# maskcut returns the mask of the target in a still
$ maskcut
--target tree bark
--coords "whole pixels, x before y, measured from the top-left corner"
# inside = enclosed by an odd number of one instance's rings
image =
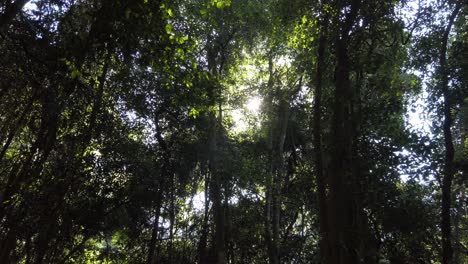
[[[165,189],[167,185],[166,181],[169,176],[171,172],[171,166],[168,145],[164,139],[162,133],[163,132],[159,125],[160,118],[160,114],[165,110],[162,108],[156,111],[154,121],[155,119],[156,138],[163,157],[163,163],[161,167],[161,173],[156,181],[157,182],[156,191],[154,220],[153,224],[151,240],[150,241],[147,259],[147,264],[153,264],[157,263],[158,243],[159,221],[161,207],[163,206],[163,198],[165,193]]]
[[[449,71],[447,63],[447,52],[449,35],[454,22],[462,6],[461,1],[458,2],[454,9],[450,15],[442,40],[439,57],[440,85],[443,97],[443,113],[444,117],[443,124],[443,131],[445,148],[444,167],[444,175],[442,181],[442,200],[441,221],[442,243],[442,264],[448,264],[452,263],[453,255],[453,250],[451,240],[451,215],[450,211],[451,207],[451,203],[452,183],[455,171],[454,162],[454,150],[451,127],[453,122],[451,110],[452,110],[452,102],[449,87]]]
[[[209,229],[209,223],[208,225],[209,217],[209,186],[210,178],[209,180],[208,175],[202,168],[202,174],[203,172],[205,176],[204,191],[204,212],[203,225],[200,238],[198,245],[198,263],[206,263],[207,257],[207,242]]]
[[[159,219],[160,215],[161,203],[162,199],[161,190],[159,190],[158,193],[155,203],[154,210],[154,219],[153,223],[152,230],[151,238],[149,246],[147,260],[146,264],[155,264],[157,260],[157,243],[159,228]]]
[[[208,136],[209,136],[209,168],[211,176],[210,179],[210,197],[212,202],[212,206],[214,227],[214,238],[212,252],[215,264],[222,264],[226,263],[225,236],[225,214],[222,202],[223,196],[222,182],[223,176],[222,162],[223,132],[223,116],[221,96],[222,96],[222,86],[216,82],[209,86],[208,92],[209,102],[213,108],[218,107],[218,114],[217,118],[214,110],[209,113],[210,124]],[[221,37],[225,34],[221,34],[213,40],[212,36],[208,36],[207,58],[208,64],[208,70],[213,77],[217,79],[222,75],[224,68],[223,68],[226,57],[225,51],[220,43],[226,41]]]
[[[282,187],[285,176],[285,168],[283,155],[289,116],[289,98],[285,95],[290,95],[279,87],[274,91],[274,82],[273,59],[271,54],[269,57],[269,75],[268,88],[270,92],[267,102],[269,130],[268,139],[268,169],[266,183],[265,225],[265,236],[269,259],[269,263],[274,264],[280,263],[281,254],[280,251],[280,231],[281,215],[282,193]],[[272,103],[274,98],[273,92],[277,97],[278,100],[280,105],[276,106]]]
[[[170,184],[171,188],[170,194],[170,198],[169,219],[170,223],[169,236],[169,243],[168,254],[170,263],[173,263],[174,259],[173,253],[174,251],[174,238],[175,218],[176,213],[175,202],[176,197],[175,190],[176,192],[175,183],[175,173],[171,173],[171,180]]]
[[[329,255],[329,248],[327,236],[328,236],[328,225],[326,187],[326,183],[323,168],[322,143],[322,129],[321,125],[322,119],[322,111],[321,113],[322,103],[323,75],[323,71],[325,67],[325,51],[327,42],[326,35],[328,32],[328,12],[323,14],[323,18],[320,24],[320,35],[318,45],[316,72],[316,79],[313,112],[313,125],[314,159],[316,180],[318,195],[319,222],[320,234],[320,240],[319,244],[320,250],[320,257],[321,263],[328,263]],[[326,11],[322,7],[322,13]],[[326,1],[321,4],[325,5]]]
[[[273,97],[272,93],[273,87],[274,82],[273,61],[272,55],[269,55],[269,72],[268,89],[270,92],[267,99],[267,111],[270,119],[269,121],[269,128],[267,141],[268,161],[267,175],[266,179],[265,208],[265,241],[268,253],[269,263],[274,263],[276,260],[276,255],[272,232],[273,207],[274,183],[274,152],[273,139],[274,135],[273,118]]]
[[[221,152],[219,148],[221,144],[222,116],[222,110],[221,103],[219,103],[219,115],[217,120],[213,113],[212,119],[213,121],[212,127],[211,144],[210,143],[211,161],[210,159],[212,175],[210,190],[212,195],[215,232],[214,243],[214,253],[217,264],[223,264],[226,262],[225,241],[225,219],[224,208],[222,204],[222,190],[221,183],[222,171],[219,157],[220,159]]]
[[[283,179],[285,178],[284,153],[284,147],[289,118],[289,101],[283,98],[280,102],[280,105],[278,111],[278,129],[279,134],[278,134],[276,150],[274,162],[276,167],[276,170],[273,191],[274,189],[273,198],[273,237],[274,259],[274,264],[277,264],[281,262],[280,242],[280,229],[281,215],[282,193]]]
[[[360,1],[352,1],[348,12],[345,17],[344,21],[339,21],[340,27],[340,33],[337,35],[335,43],[335,54],[337,62],[335,72],[335,88],[333,114],[333,121],[332,125],[333,135],[330,172],[328,213],[330,230],[328,238],[330,247],[330,258],[327,263],[334,264],[349,264],[358,263],[358,259],[353,241],[353,220],[355,219],[356,209],[353,203],[353,199],[352,192],[355,180],[353,176],[352,163],[353,146],[352,139],[349,135],[352,131],[352,103],[353,93],[350,78],[350,67],[348,49],[349,34],[360,7]]]

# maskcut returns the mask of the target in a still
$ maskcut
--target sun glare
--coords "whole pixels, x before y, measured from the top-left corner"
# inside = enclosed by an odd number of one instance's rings
[[[234,131],[239,132],[246,131],[249,127],[248,121],[249,117],[258,116],[260,109],[262,101],[261,97],[255,96],[249,98],[244,106],[240,109],[236,109],[231,112],[234,123]]]
[[[255,113],[255,114],[259,111],[261,104],[261,98],[257,97],[253,97],[249,99],[246,105],[246,108],[251,112]]]

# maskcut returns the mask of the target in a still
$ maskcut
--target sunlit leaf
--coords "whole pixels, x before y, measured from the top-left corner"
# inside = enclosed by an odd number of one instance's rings
[[[173,25],[169,23],[167,25],[166,23],[165,30],[167,34],[171,34],[173,30]]]

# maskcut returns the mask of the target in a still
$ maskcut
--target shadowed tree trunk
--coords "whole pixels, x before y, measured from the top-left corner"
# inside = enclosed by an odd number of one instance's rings
[[[202,166],[201,171],[204,176],[204,210],[204,214],[200,239],[198,243],[197,251],[198,253],[198,259],[199,263],[206,263],[207,257],[207,247],[209,227],[209,184],[210,180],[207,173],[204,169],[204,165],[200,165]]]
[[[268,127],[269,125],[268,137],[267,142],[268,160],[266,180],[265,207],[265,241],[269,259],[269,263],[273,263],[277,260],[276,255],[272,232],[273,206],[273,198],[274,192],[273,188],[274,184],[274,152],[273,139],[274,135],[273,120],[273,96],[270,91],[267,100],[267,111],[270,117]],[[273,64],[273,58],[271,54],[270,54],[268,59],[269,63],[269,71],[268,90],[271,91],[273,90],[274,79]]]
[[[316,71],[316,77],[313,112],[313,125],[314,158],[316,181],[318,193],[320,240],[319,244],[320,248],[320,259],[322,263],[328,263],[329,256],[328,233],[328,220],[326,202],[327,204],[326,189],[326,183],[323,168],[322,137],[322,128],[321,124],[322,120],[322,100],[323,78],[323,73],[325,66],[326,35],[328,32],[328,13],[323,14],[324,10],[322,6],[322,15],[323,17],[320,23],[320,35],[318,45]],[[323,5],[327,4],[325,0],[322,4]]]
[[[147,260],[146,264],[155,264],[157,259],[157,244],[159,228],[159,221],[161,206],[162,195],[161,194],[162,190],[158,190],[158,192],[155,203],[154,204],[154,217],[151,234],[151,239],[149,244]]]
[[[222,183],[223,173],[222,164],[223,126],[222,122],[223,118],[221,97],[222,93],[222,87],[217,84],[211,84],[208,92],[209,96],[210,106],[218,108],[218,117],[213,109],[209,114],[209,119],[210,125],[208,134],[209,138],[208,144],[209,146],[209,165],[210,175],[209,194],[212,205],[214,228],[214,233],[212,251],[213,263],[222,264],[226,263],[225,240],[225,217],[224,208],[222,203],[223,197]],[[222,72],[222,60],[218,61],[219,57],[223,57],[223,52],[217,43],[218,39],[215,40],[209,39],[209,44],[213,46],[208,48],[207,60],[210,74],[214,77],[219,77]]]
[[[289,114],[289,102],[284,98],[280,101],[280,105],[278,111],[278,131],[277,144],[275,154],[274,163],[276,168],[274,175],[275,176],[273,184],[274,184],[273,191],[273,230],[274,264],[281,263],[280,244],[280,225],[282,197],[282,193],[283,179],[285,178],[284,153],[284,146],[288,124]]]
[[[441,220],[442,242],[442,264],[448,264],[452,263],[453,255],[453,250],[451,240],[451,215],[450,211],[451,207],[451,203],[452,183],[455,171],[454,162],[454,150],[451,127],[453,122],[452,113],[452,100],[449,89],[449,71],[447,63],[447,54],[449,35],[454,22],[462,6],[461,1],[458,2],[449,18],[448,23],[444,31],[439,56],[440,87],[443,97],[443,114],[444,118],[443,123],[443,131],[445,148],[444,169],[444,174],[441,181],[442,185],[442,205]]]
[[[329,225],[330,227],[328,239],[330,244],[330,255],[329,264],[349,264],[358,263],[358,260],[353,239],[356,234],[353,231],[353,221],[358,210],[353,203],[353,190],[355,178],[352,168],[352,162],[353,148],[352,139],[349,135],[352,131],[352,104],[353,92],[350,79],[350,66],[348,50],[349,35],[360,7],[360,0],[352,1],[347,13],[343,21],[339,21],[339,33],[336,37],[335,44],[336,67],[335,72],[335,88],[333,114],[333,121],[332,125],[333,135],[330,170],[330,187],[328,209]],[[339,20],[338,16],[335,19]]]
[[[162,132],[163,132],[159,124],[160,120],[160,116],[165,110],[164,108],[160,108],[155,114],[155,118],[156,138],[163,157],[163,163],[161,169],[161,173],[157,181],[156,192],[156,196],[154,204],[154,220],[152,230],[151,240],[150,241],[147,259],[147,264],[153,264],[157,263],[158,250],[159,220],[161,208],[163,205],[163,199],[167,185],[167,179],[171,173],[171,166],[170,162],[169,149],[167,144],[163,137]]]
[[[214,253],[216,260],[215,264],[223,264],[226,262],[225,237],[225,217],[224,208],[222,202],[222,188],[221,184],[222,180],[222,172],[220,155],[222,155],[220,150],[222,138],[221,139],[222,127],[222,112],[221,103],[219,103],[219,115],[217,120],[213,115],[213,124],[211,140],[211,162],[212,164],[211,171],[212,169],[211,190],[213,204],[214,222],[215,233],[214,236]]]

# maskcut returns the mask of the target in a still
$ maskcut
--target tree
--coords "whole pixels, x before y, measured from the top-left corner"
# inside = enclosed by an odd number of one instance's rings
[[[195,1],[131,0],[123,1],[20,0],[0,2],[0,263],[395,263],[463,263],[466,259],[466,139],[467,115],[466,62],[460,54],[466,53],[466,9],[461,1],[411,3],[407,1],[365,1],[201,0]],[[412,111],[420,112],[426,106],[433,130],[416,130]]]

